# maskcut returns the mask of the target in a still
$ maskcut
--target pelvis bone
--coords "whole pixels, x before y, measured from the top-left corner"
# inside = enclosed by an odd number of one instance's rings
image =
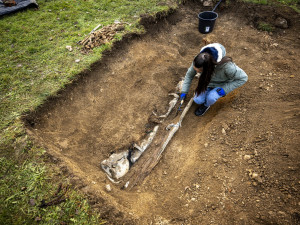
[[[117,153],[113,153],[108,159],[103,160],[100,164],[101,168],[105,171],[108,177],[113,182],[114,182],[125,175],[129,170],[131,165],[137,161],[145,150],[148,148],[152,141],[157,131],[159,126],[155,126],[152,132],[149,133],[145,139],[143,139],[140,145],[134,144],[132,149],[125,150],[121,152]]]

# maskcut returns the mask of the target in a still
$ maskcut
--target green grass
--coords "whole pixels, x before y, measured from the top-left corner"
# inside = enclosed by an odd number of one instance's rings
[[[279,2],[292,8],[298,13],[300,13],[299,2],[299,0],[276,0]]]
[[[60,182],[68,186],[68,180],[52,167],[43,162],[44,150],[38,148],[32,144],[26,134],[24,125],[21,119],[22,115],[34,110],[44,102],[50,96],[55,96],[58,91],[62,89],[74,79],[82,71],[89,70],[91,65],[101,58],[103,51],[110,49],[114,42],[100,46],[87,54],[83,54],[80,46],[76,43],[81,40],[94,28],[99,24],[106,25],[113,24],[115,20],[127,23],[124,31],[116,36],[114,40],[120,40],[125,33],[132,32],[142,33],[144,28],[139,25],[139,15],[144,13],[151,14],[158,12],[165,12],[171,7],[164,4],[167,0],[141,0],[137,1],[127,0],[79,0],[75,1],[65,0],[58,1],[50,0],[38,0],[39,10],[31,9],[0,18],[0,140],[0,224],[99,224],[103,222],[96,213],[92,211],[85,197],[73,188],[69,188],[68,192],[65,194],[66,200],[58,204],[44,208],[39,207],[43,199],[50,201]],[[67,44],[74,48],[71,52],[66,49]],[[172,7],[176,7],[175,0]],[[79,64],[74,61],[80,59]]]
[[[263,22],[259,22],[258,27],[257,25],[257,29],[264,31],[270,32],[274,31],[274,27],[271,25],[267,23]]]
[[[268,5],[277,4],[275,5],[282,4],[288,6],[292,8],[298,13],[300,13],[299,4],[299,0],[243,0],[241,1],[248,2],[256,4]]]
[[[242,0],[246,2],[251,2],[257,4],[261,4],[265,5],[268,4],[268,0]]]
[[[76,74],[85,69],[88,69],[91,64],[101,58],[101,53],[111,47],[111,43],[96,49],[88,55],[82,55],[80,48],[76,43],[81,40],[95,27],[99,24],[106,25],[111,24],[116,20],[127,22],[131,24],[126,26],[126,30],[123,32],[142,31],[137,22],[137,18],[139,14],[167,10],[167,7],[162,5],[157,6],[157,0],[143,1],[134,1],[126,0],[120,1],[104,0],[100,1],[90,0],[69,1],[65,0],[59,1],[42,1],[38,1],[40,7],[39,10],[30,10],[6,17],[0,20],[0,31],[1,35],[0,54],[0,91],[1,97],[0,116],[0,128],[4,128],[18,116],[27,111],[33,110],[44,101],[49,96],[53,95],[72,80]],[[70,53],[65,47],[68,45],[72,45],[74,50]],[[81,59],[79,63],[74,62],[77,59]]]
[[[41,149],[31,149],[31,155],[34,151],[34,160],[30,156],[22,163],[4,158],[0,158],[0,169],[1,173],[0,188],[0,201],[1,205],[0,212],[0,224],[33,224],[37,223],[48,224],[68,224],[72,223],[77,224],[100,224],[104,222],[93,212],[84,197],[76,192],[64,179],[64,183],[60,184],[48,185],[51,180],[55,180],[55,173],[50,173],[42,161],[36,161],[36,156],[44,154]],[[61,199],[62,203],[50,205],[46,207],[41,207],[41,202],[49,203],[55,199]],[[60,191],[58,186],[62,187]]]

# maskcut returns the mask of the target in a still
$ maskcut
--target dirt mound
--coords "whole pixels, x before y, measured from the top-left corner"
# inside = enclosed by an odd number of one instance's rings
[[[199,33],[197,14],[205,9],[193,1],[183,5],[171,15],[148,26],[146,20],[142,20],[147,26],[149,31],[146,35],[135,37],[127,43],[122,43],[105,57],[92,71],[62,93],[60,97],[51,101],[39,111],[28,118],[30,125],[27,130],[37,141],[48,149],[49,154],[56,158],[60,158],[63,163],[74,176],[72,180],[94,199],[100,199],[97,205],[111,224],[129,223],[141,224],[299,224],[299,117],[300,107],[299,78],[296,73],[299,69],[299,15],[282,7],[278,8],[236,3],[236,5],[218,8],[219,17],[212,33],[205,35]],[[165,151],[161,160],[149,176],[139,185],[130,190],[123,190],[109,182],[98,164],[113,152],[117,152],[142,139],[148,131],[149,125],[148,121],[154,110],[162,114],[166,112],[170,98],[168,94],[174,92],[176,85],[185,74],[193,59],[203,45],[203,39],[223,44],[226,48],[228,56],[249,75],[249,80],[245,85],[222,99],[212,106],[205,116],[200,118],[194,116],[195,104],[185,118],[181,127]],[[271,34],[256,29],[257,21],[272,18],[271,24],[280,16],[288,21],[288,29],[275,27]],[[192,97],[195,82],[187,98]],[[106,184],[111,186],[111,190],[105,188]]]

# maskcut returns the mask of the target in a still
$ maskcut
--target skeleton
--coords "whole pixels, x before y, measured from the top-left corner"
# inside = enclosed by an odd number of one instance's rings
[[[131,149],[124,150],[118,153],[114,153],[107,159],[103,160],[100,164],[101,167],[105,172],[110,181],[114,183],[120,183],[119,179],[125,175],[129,170],[132,164],[133,164],[140,158],[144,151],[148,148],[155,136],[159,127],[158,125],[154,127],[153,131],[148,134],[146,138],[141,141],[140,145],[134,143]],[[167,139],[160,150],[158,158],[164,150],[170,140],[175,133],[179,128],[181,124],[183,118],[181,115],[179,122],[176,124],[171,124],[168,126],[171,130]],[[166,118],[170,113],[175,106],[179,98],[179,94],[172,93],[168,95],[171,95],[175,97],[169,102],[169,108],[166,114],[159,116],[159,118]],[[176,85],[176,91],[180,91],[183,83],[183,79]],[[125,186],[127,187],[130,181],[128,181]],[[184,110],[183,115],[187,114]]]

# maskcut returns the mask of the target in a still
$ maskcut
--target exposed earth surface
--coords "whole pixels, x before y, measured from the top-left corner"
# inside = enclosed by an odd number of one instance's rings
[[[94,65],[92,71],[81,74],[79,79],[27,118],[28,132],[35,141],[47,149],[51,163],[70,178],[70,182],[77,188],[87,194],[92,205],[109,224],[300,224],[300,171],[299,167],[300,95],[299,87],[300,51],[299,14],[292,10],[284,7],[251,5],[239,3],[221,4],[216,11],[219,15],[212,33],[202,35],[198,30],[198,15],[200,11],[210,10],[191,0],[165,16],[161,15],[156,17],[142,16],[141,21],[148,31],[142,35],[130,35],[120,42],[109,52],[104,55],[102,60]],[[176,85],[184,76],[194,57],[206,43],[217,42],[223,44],[235,63],[247,73],[249,78],[247,83],[216,102],[202,118],[193,115],[197,105],[193,104],[183,121],[182,126],[174,136],[165,150],[158,164],[146,178],[132,188],[124,189],[108,180],[105,173],[100,167],[100,162],[108,158],[111,154],[127,148],[134,142],[139,142],[153,127],[153,111],[163,115],[167,110],[172,97],[167,94],[174,92]],[[271,32],[262,31],[256,28],[262,23],[272,24],[275,29]],[[158,145],[165,126],[161,125],[152,145]],[[145,153],[133,167],[137,171],[149,154]],[[197,83],[195,78],[184,106],[192,96]],[[176,112],[175,108],[166,122],[171,122]],[[283,19],[287,22],[284,26],[277,21]]]

